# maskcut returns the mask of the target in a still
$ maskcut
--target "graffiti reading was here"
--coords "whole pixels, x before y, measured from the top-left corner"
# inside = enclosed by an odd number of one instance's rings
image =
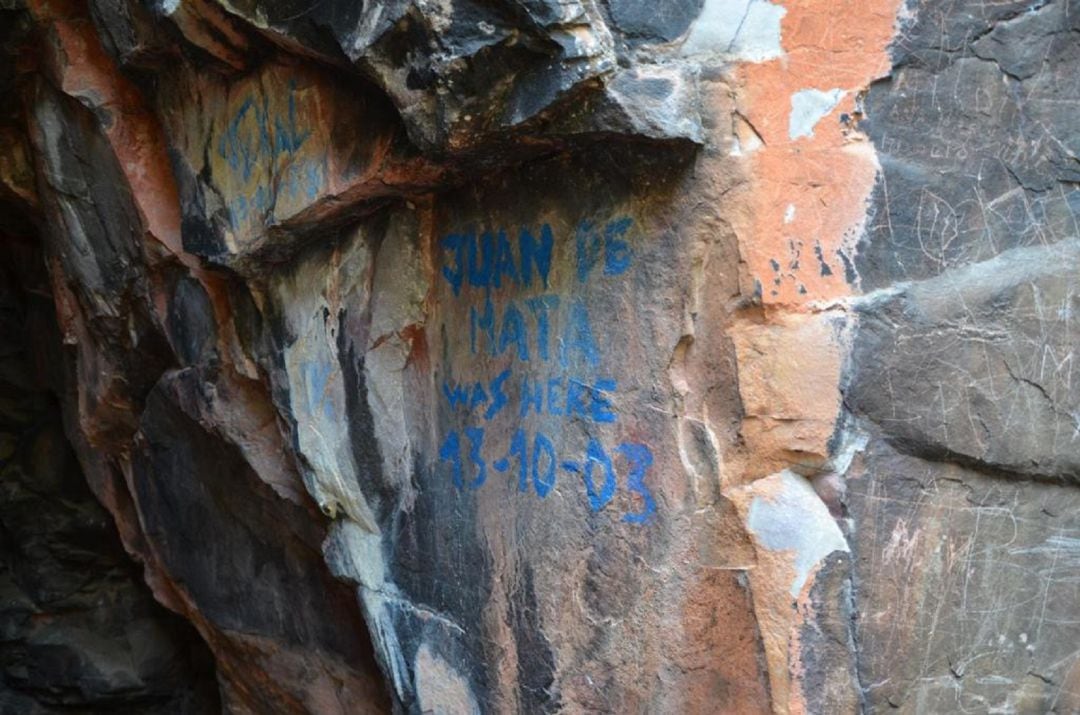
[[[549,224],[536,227],[521,227],[515,235],[506,230],[446,234],[441,240],[442,260],[441,275],[458,299],[467,286],[484,297],[467,308],[466,332],[471,357],[507,357],[511,366],[475,382],[456,382],[452,376],[441,384],[441,397],[452,413],[465,415],[472,425],[445,435],[438,454],[457,490],[479,490],[493,472],[515,476],[519,492],[534,492],[541,500],[549,495],[561,474],[582,485],[590,510],[603,510],[613,499],[620,485],[636,498],[638,509],[621,516],[626,523],[645,524],[655,512],[657,506],[645,482],[654,460],[648,445],[626,441],[609,449],[599,439],[589,438],[582,454],[570,454],[546,433],[521,426],[531,416],[563,421],[576,420],[599,425],[619,422],[612,398],[619,386],[614,376],[598,374],[601,357],[587,306],[580,299],[547,292],[556,238]],[[596,279],[616,279],[630,270],[634,254],[625,238],[633,222],[624,216],[601,225],[583,221],[577,228],[573,247],[574,278],[580,285]],[[505,454],[491,455],[485,441],[485,426],[499,416],[512,421],[509,447]],[[493,292],[514,287],[527,296],[493,303]]]

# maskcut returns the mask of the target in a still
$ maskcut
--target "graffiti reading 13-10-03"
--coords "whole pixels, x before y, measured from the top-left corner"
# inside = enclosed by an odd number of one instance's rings
[[[441,239],[441,275],[460,304],[458,331],[468,343],[468,379],[455,379],[455,366],[449,364],[439,398],[457,422],[468,425],[444,433],[438,453],[439,464],[458,491],[480,490],[493,473],[507,475],[522,493],[531,492],[543,500],[554,490],[560,478],[580,486],[589,509],[597,513],[610,505],[621,486],[631,497],[624,502],[636,506],[620,516],[627,523],[644,524],[656,513],[656,503],[646,483],[654,459],[648,445],[630,441],[607,446],[597,435],[601,426],[619,423],[617,376],[603,373],[602,341],[598,343],[587,305],[570,289],[559,293],[549,290],[557,239],[550,225],[448,234]],[[633,252],[626,237],[634,222],[625,216],[603,223],[581,222],[568,249],[572,275],[562,283],[582,285],[594,280],[617,280],[632,268]],[[567,448],[563,441],[564,427],[576,423],[587,436],[582,447]],[[488,433],[503,435],[504,447],[493,449]]]

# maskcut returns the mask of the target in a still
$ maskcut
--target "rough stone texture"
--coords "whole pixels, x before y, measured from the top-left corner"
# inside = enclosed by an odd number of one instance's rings
[[[910,8],[893,46],[894,71],[869,89],[863,126],[878,148],[881,170],[856,262],[859,284],[870,293],[856,302],[857,319],[845,396],[849,441],[870,441],[852,467],[845,505],[855,564],[856,641],[860,646],[859,676],[869,710],[1074,713],[1077,709],[1077,643],[1076,524],[1072,522],[1080,455],[1080,400],[1072,373],[1077,337],[1077,144],[1080,132],[1073,115],[1077,93],[1076,16],[1061,2],[981,4],[924,2]]]
[[[1055,244],[1012,249],[978,265],[960,268],[871,299],[860,306],[861,317],[849,401],[853,409],[876,424],[905,453],[961,462],[977,468],[1076,484],[1080,476],[1080,411],[1080,388],[1071,377],[1076,337],[1073,317],[1080,308],[1080,294],[1075,293],[1075,277],[1080,269],[1080,240],[1068,239]]]
[[[860,661],[860,676],[870,708],[906,712],[988,711],[1068,713],[1080,708],[1076,685],[1080,676],[1075,650],[1077,639],[1076,603],[1080,593],[1076,578],[1077,538],[1076,488],[990,476],[954,465],[929,462],[901,454],[877,440],[868,447],[865,464],[855,468],[849,491],[853,529],[864,535],[855,548],[860,615],[857,636],[861,644],[875,643]]]
[[[862,287],[869,291],[895,282],[926,279],[949,269],[984,261],[1012,248],[1047,244],[1076,237],[1080,195],[1077,190],[1078,133],[1071,108],[1080,86],[1080,51],[1074,39],[1080,21],[1064,2],[925,4],[905,23],[894,46],[895,73],[872,86],[866,100],[867,132],[879,147],[882,170],[871,213],[873,218],[857,260]],[[951,87],[948,102],[938,98],[936,87]],[[1008,39],[1023,35],[1023,42]]]
[[[400,0],[372,5],[333,1],[316,4],[255,0],[251,2],[180,5],[162,12],[197,45],[205,30],[190,16],[241,18],[274,43],[342,65],[375,82],[397,108],[411,138],[421,149],[457,152],[522,133],[532,137],[559,136],[562,116],[584,101],[618,108],[596,123],[594,130],[666,138],[698,139],[696,123],[687,113],[645,132],[651,105],[661,98],[678,103],[684,89],[679,68],[674,66],[652,82],[634,81],[638,73],[632,69],[627,80],[618,62],[642,45],[664,45],[680,37],[700,10],[698,2],[671,3],[658,12],[636,0],[602,3],[591,0],[507,2]],[[231,44],[216,56],[227,59],[244,48]]]
[[[1080,487],[1080,395],[1073,381],[1080,237],[1077,15],[1067,1],[713,0],[286,2],[282,0],[9,0],[0,3],[0,237],[15,269],[5,271],[0,514],[3,589],[0,710],[285,713],[632,713],[1079,712],[1076,488]],[[26,365],[27,344],[47,346],[46,381]]]
[[[189,624],[158,606],[122,547],[111,518],[92,495],[65,438],[59,406],[48,385],[57,377],[49,365],[59,350],[59,339],[40,252],[33,244],[8,236],[4,248],[4,286],[0,296],[0,324],[7,339],[0,362],[0,523],[2,527],[0,579],[0,713],[119,712],[204,713],[219,708],[211,655]]]

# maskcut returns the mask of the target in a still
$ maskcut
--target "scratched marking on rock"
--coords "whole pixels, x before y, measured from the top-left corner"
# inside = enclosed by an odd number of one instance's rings
[[[645,524],[656,512],[656,504],[647,484],[654,457],[648,445],[628,440],[611,446],[603,437],[602,427],[620,422],[614,398],[618,390],[618,376],[602,372],[603,354],[614,346],[596,334],[588,305],[578,297],[549,291],[557,238],[549,224],[510,231],[504,229],[446,234],[439,243],[442,253],[441,275],[458,301],[464,318],[456,330],[468,347],[467,372],[480,374],[480,379],[455,380],[455,365],[448,365],[448,377],[442,381],[440,398],[452,414],[465,420],[467,426],[444,434],[438,455],[443,471],[459,491],[482,489],[493,473],[509,475],[521,493],[531,492],[543,500],[559,485],[577,484],[589,508],[596,513],[608,507],[621,487],[637,507],[621,516],[626,523]],[[572,239],[570,281],[582,285],[598,280],[617,281],[632,268],[633,254],[626,237],[634,222],[625,216],[600,224],[581,222]],[[587,439],[583,449],[565,446],[559,435],[544,430],[541,425],[586,425]],[[509,434],[508,449],[492,448],[486,437],[497,422],[495,432]]]

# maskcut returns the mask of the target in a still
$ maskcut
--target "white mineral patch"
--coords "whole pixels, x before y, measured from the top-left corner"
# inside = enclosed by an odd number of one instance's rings
[[[839,89],[834,89],[825,91],[814,89],[807,89],[794,93],[791,98],[791,111],[789,123],[789,137],[793,140],[802,137],[812,137],[815,125],[836,107],[845,93]]]
[[[796,576],[791,585],[790,593],[794,598],[799,595],[812,569],[834,551],[849,552],[847,542],[825,505],[805,478],[790,471],[786,470],[761,481],[761,488],[769,487],[768,494],[754,497],[749,510],[748,525],[759,545],[772,551],[787,551],[793,554]]]
[[[481,713],[476,700],[466,680],[446,661],[431,650],[426,642],[418,649],[414,663],[415,681],[420,711],[424,713],[437,713],[471,715]]]
[[[786,13],[786,9],[767,0],[705,0],[702,12],[691,27],[682,49],[683,55],[720,55],[727,59],[760,62],[783,56],[781,41],[781,20]]]
[[[333,523],[323,547],[324,556],[332,572],[339,578],[355,582],[363,588],[373,591],[380,592],[386,589],[386,568],[384,563],[381,536],[366,530],[348,519],[339,519]]]
[[[370,252],[362,234],[358,232],[342,249],[341,264],[345,271],[330,271],[322,258],[314,256],[297,264],[291,273],[280,276],[275,288],[289,331],[295,338],[283,355],[289,387],[290,404],[296,423],[298,448],[303,460],[305,485],[324,511],[333,519],[342,511],[351,519],[371,531],[377,531],[374,518],[359,487],[348,432],[346,388],[337,353],[337,312],[341,299],[359,304],[367,300],[367,278]]]

